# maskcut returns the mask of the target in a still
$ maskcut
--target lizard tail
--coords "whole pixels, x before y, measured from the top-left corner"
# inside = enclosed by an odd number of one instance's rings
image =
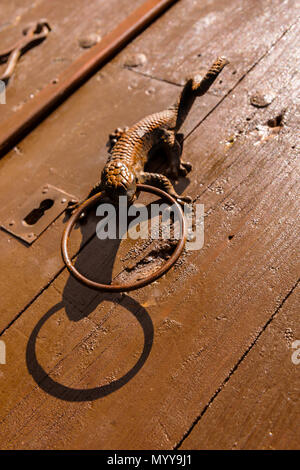
[[[197,77],[193,78],[192,89],[196,96],[201,96],[205,94],[223,69],[229,62],[225,57],[219,57],[213,64],[208,71],[204,77],[198,82]]]
[[[171,109],[175,110],[177,114],[175,129],[176,133],[179,130],[186,118],[196,98],[205,94],[223,69],[229,62],[225,57],[219,57],[208,70],[204,77],[197,75],[187,81],[177,102]]]

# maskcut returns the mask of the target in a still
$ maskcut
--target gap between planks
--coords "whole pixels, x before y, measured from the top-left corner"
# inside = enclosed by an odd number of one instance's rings
[[[280,311],[286,301],[293,292],[299,283],[299,279],[296,283],[283,299],[280,304],[275,310],[250,345],[242,355],[221,385],[208,402],[203,409],[200,414],[195,420],[189,429],[180,441],[173,449],[179,449],[183,442],[189,435],[195,426],[206,412],[208,408],[213,402],[228,381],[251,350],[267,327],[274,319]],[[278,40],[273,43],[270,47],[249,69],[226,94],[221,99],[216,106],[209,111],[205,116],[192,130],[186,137],[186,138],[190,136],[212,112],[223,102],[225,98],[229,96],[236,87],[247,75],[251,71],[259,64],[264,57],[268,55],[275,46],[285,35],[289,31],[297,24],[295,23],[285,30]],[[57,273],[39,292],[10,323],[0,334],[0,336],[21,316],[35,301],[55,280],[66,268],[62,267]],[[94,235],[89,238],[76,254],[75,256],[96,236]],[[155,77],[148,77],[169,83],[173,85],[178,86],[177,84],[164,80],[159,79]],[[132,71],[139,74],[141,72]],[[141,74],[146,76],[148,74]]]
[[[180,447],[189,436],[194,428],[205,414],[208,409],[223,389],[232,376],[237,370],[242,362],[248,355],[268,326],[270,325],[282,308],[287,300],[297,287],[300,281],[300,277],[297,281],[280,303],[280,304],[271,315],[269,319],[261,329],[253,341],[242,355],[235,365],[211,398],[208,402],[203,408],[199,415],[194,421],[191,426],[176,446],[173,447],[173,450],[180,450]]]
[[[264,59],[283,38],[286,34],[290,31],[298,24],[298,19],[286,29],[277,40],[274,41],[270,46],[257,60],[236,82],[233,87],[228,90],[224,95],[217,103],[216,105],[212,107],[209,111],[194,127],[191,131],[184,136],[184,140],[191,136],[194,131],[211,115],[214,111],[236,88],[256,66]],[[124,68],[134,73],[145,77],[151,79],[161,82],[176,86],[182,88],[184,87],[177,83],[163,78],[157,77],[147,73],[136,70],[131,67],[125,65]]]
[[[286,28],[284,32],[280,35],[278,39],[273,42],[261,55],[256,61],[237,81],[231,89],[229,89],[215,106],[207,112],[207,114],[198,122],[190,132],[186,134],[185,139],[192,135],[192,134],[212,113],[212,112],[218,108],[219,104],[223,103],[226,97],[230,96],[232,92],[247,76],[261,61],[264,58],[268,55],[271,51],[280,41],[297,23],[297,21],[291,25]],[[62,271],[63,271],[64,267],[62,267],[45,286],[41,288],[37,294],[17,313],[15,317],[0,333],[0,337],[27,309],[52,283]],[[177,87],[181,86],[174,82],[170,80],[170,81],[153,76],[153,77],[149,74],[134,70],[129,67],[125,68],[129,70],[140,75],[173,85]],[[202,193],[197,196],[196,201],[206,190],[205,188]],[[84,246],[94,238],[92,237],[87,240]]]
[[[192,134],[218,107],[224,101],[259,63],[263,60],[282,39],[285,35],[295,27],[298,22],[298,20],[286,29],[277,40],[273,42],[270,46],[258,59],[239,79],[235,84],[218,102],[199,122],[184,138],[185,140],[192,135]],[[46,291],[66,268],[67,267],[62,267],[54,276],[30,301],[0,333],[0,337],[4,334],[29,307]],[[144,77],[162,82],[178,87],[182,88],[182,86],[172,81],[156,77],[149,74],[135,70],[125,65],[124,68],[134,73],[144,76]],[[92,241],[96,234],[87,239],[85,243],[81,245],[80,249],[73,255],[72,260]],[[292,289],[283,300],[281,306],[270,316],[270,322],[272,320],[285,301],[297,285],[297,282]],[[204,413],[204,412],[197,419],[188,432],[188,433],[175,448],[180,445],[187,436]],[[211,400],[213,401],[223,386],[229,379],[231,375],[230,373]],[[246,356],[261,334],[259,334],[254,342],[245,353]],[[243,359],[244,355],[237,363],[232,372],[233,373]],[[207,190],[204,190],[201,194],[197,195],[197,199]],[[204,409],[205,411],[212,401],[210,401]],[[268,326],[269,322],[268,321],[262,331]]]

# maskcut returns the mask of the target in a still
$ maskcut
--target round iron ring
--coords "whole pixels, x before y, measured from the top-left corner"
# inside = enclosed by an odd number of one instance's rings
[[[126,284],[102,284],[91,280],[82,275],[74,266],[68,252],[68,241],[73,227],[79,219],[82,212],[87,208],[91,207],[103,197],[103,194],[100,192],[85,201],[70,218],[63,233],[61,244],[61,250],[63,259],[70,273],[79,281],[83,284],[93,289],[108,292],[127,292],[146,286],[159,278],[169,270],[176,262],[183,251],[186,239],[186,227],[185,220],[182,209],[176,200],[166,192],[158,188],[142,184],[137,184],[137,190],[151,193],[162,198],[162,199],[167,200],[170,205],[175,205],[178,212],[181,226],[181,234],[176,247],[170,258],[157,270],[152,274],[140,280]]]

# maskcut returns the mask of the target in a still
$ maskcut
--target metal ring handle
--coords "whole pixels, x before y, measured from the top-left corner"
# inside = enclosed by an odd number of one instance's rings
[[[186,226],[184,216],[181,207],[174,198],[162,190],[151,186],[141,184],[137,184],[137,190],[151,193],[167,200],[171,205],[175,205],[180,218],[181,228],[181,238],[179,238],[177,245],[172,255],[162,267],[149,276],[141,280],[127,284],[102,284],[91,280],[82,275],[74,266],[69,256],[67,246],[69,237],[72,229],[76,222],[78,221],[83,210],[90,207],[100,200],[103,195],[101,192],[93,196],[84,202],[71,217],[67,224],[62,237],[61,250],[63,259],[70,273],[79,281],[83,284],[91,288],[102,291],[111,292],[125,292],[134,290],[146,286],[162,276],[164,274],[173,266],[183,251],[186,239]]]

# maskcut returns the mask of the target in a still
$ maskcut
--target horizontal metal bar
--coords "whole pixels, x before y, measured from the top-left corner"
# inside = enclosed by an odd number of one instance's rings
[[[114,55],[164,11],[179,0],[148,0],[138,8],[123,21],[112,31],[107,34],[100,42],[73,62],[58,78],[48,85],[36,95],[33,99],[28,102],[17,112],[3,123],[0,130],[0,157],[10,150],[14,145],[37,125],[43,119],[98,70],[106,62],[114,56]]]

